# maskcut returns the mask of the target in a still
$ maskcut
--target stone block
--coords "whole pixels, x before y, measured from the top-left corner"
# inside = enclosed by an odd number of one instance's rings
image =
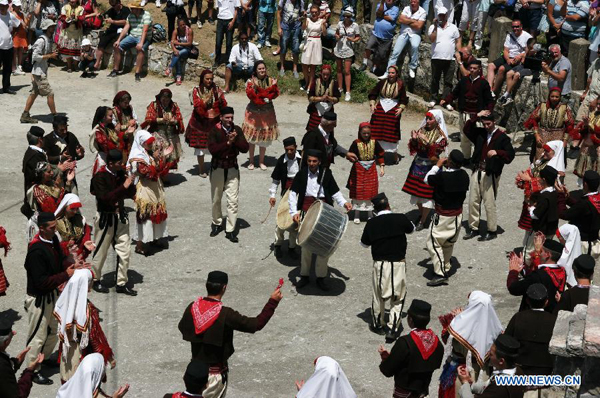
[[[491,26],[491,32],[489,52],[489,56],[488,61],[492,62],[499,57],[499,55],[503,52],[504,44],[506,37],[507,33],[511,31],[511,26],[512,20],[506,17],[500,17],[493,20]]]
[[[549,350],[550,354],[556,355],[561,357],[565,357],[569,356],[567,352],[567,342],[571,317],[573,314],[568,311],[559,311],[555,324],[553,331],[552,337],[549,344]]]
[[[596,357],[600,357],[600,287],[596,286],[592,286],[590,289],[587,314],[586,323],[584,334],[584,352],[586,356]]]
[[[568,57],[571,62],[572,68],[572,90],[584,90],[587,82],[586,73],[586,61],[590,42],[583,38],[579,38],[570,42],[568,54]]]
[[[354,44],[353,48],[355,57],[355,64],[360,65],[364,57],[365,50],[367,42],[373,30],[373,24],[359,24],[360,30],[360,40]]]

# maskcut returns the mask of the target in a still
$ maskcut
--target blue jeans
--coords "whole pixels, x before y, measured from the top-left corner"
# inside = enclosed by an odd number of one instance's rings
[[[140,38],[129,35],[126,36],[126,37],[121,40],[119,47],[122,52],[125,52],[130,49],[135,47],[139,44],[141,37]],[[148,49],[151,40],[147,38],[144,43],[142,48],[145,53],[149,50]]]
[[[235,25],[231,30],[228,30],[228,25],[231,21],[231,19],[224,20],[220,19],[217,19],[216,33],[215,56],[215,62],[221,62],[222,47],[224,35],[226,40],[226,58],[228,61],[230,54],[233,44],[233,34],[235,29]]]
[[[425,10],[428,15],[429,13],[429,8],[431,0],[419,0],[420,6]],[[435,2],[434,5],[435,7]],[[435,10],[434,13],[435,15]]]
[[[258,13],[258,43],[264,45],[266,41],[270,41],[272,33],[273,25],[275,17],[275,13],[264,13],[260,10]]]
[[[288,42],[292,39],[292,46],[291,50],[294,55],[298,55],[300,51],[299,49],[300,41],[301,29],[301,25],[299,24],[296,26],[282,26],[283,36],[281,39],[280,48],[281,54],[286,55],[288,47]]]
[[[391,55],[387,66],[388,68],[396,64],[399,57],[407,43],[410,42],[411,47],[410,56],[409,68],[413,70],[417,69],[419,65],[419,47],[421,40],[421,36],[416,34],[410,35],[409,37],[409,33],[402,33],[398,38],[396,42]]]
[[[175,71],[176,70],[175,76],[182,76],[182,66],[185,61],[188,57],[190,52],[190,49],[182,47],[177,47],[178,52],[179,50],[179,55],[177,56],[173,53],[170,67],[171,69],[176,68]]]

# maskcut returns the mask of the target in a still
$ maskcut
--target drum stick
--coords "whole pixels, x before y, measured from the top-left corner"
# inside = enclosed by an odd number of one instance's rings
[[[265,218],[263,218],[265,219],[261,221],[261,224],[264,224],[268,218],[270,214],[273,207],[274,206],[269,206],[269,210]]]

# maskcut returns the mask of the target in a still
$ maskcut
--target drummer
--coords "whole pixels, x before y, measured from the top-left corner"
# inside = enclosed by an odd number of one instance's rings
[[[288,200],[290,212],[296,224],[300,224],[302,216],[318,198],[333,206],[333,201],[348,211],[352,210],[352,205],[344,198],[337,185],[329,168],[324,168],[321,164],[323,153],[315,149],[307,149],[306,154],[306,162],[293,180]],[[329,287],[325,280],[328,270],[328,258],[316,255],[307,248],[302,248],[300,278],[296,285],[300,289],[309,283],[309,276],[311,265],[315,263],[315,272],[317,277],[316,284],[322,291],[328,291]]]
[[[280,183],[282,184],[281,193],[282,198],[291,186],[294,178],[300,169],[301,157],[297,151],[297,145],[294,137],[287,137],[283,142],[285,153],[279,158],[271,175],[272,181],[271,187],[269,190],[270,195],[269,202],[271,207],[274,207],[276,203],[276,195],[277,189]],[[283,255],[281,248],[284,238],[284,230],[276,226],[274,247],[275,257],[279,260]],[[297,228],[289,228],[288,255],[293,259],[297,259],[298,255],[295,249],[297,238]],[[285,214],[288,214],[286,210]]]

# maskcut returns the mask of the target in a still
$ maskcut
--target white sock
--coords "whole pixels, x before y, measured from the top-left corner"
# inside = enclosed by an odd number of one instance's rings
[[[363,64],[366,65],[368,64],[368,59],[367,58],[363,58]]]

